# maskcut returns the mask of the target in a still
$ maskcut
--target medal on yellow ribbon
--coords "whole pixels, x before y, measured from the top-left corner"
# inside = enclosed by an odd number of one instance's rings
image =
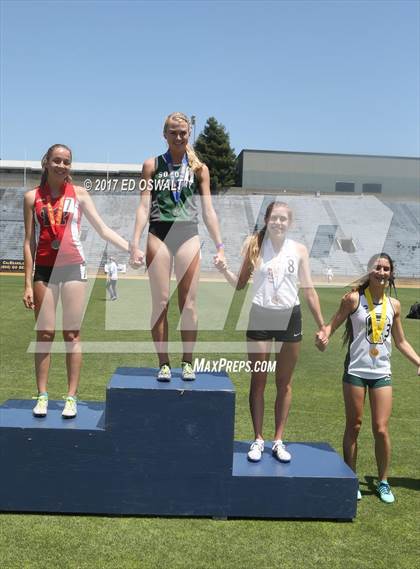
[[[381,338],[384,328],[386,320],[386,316],[387,300],[384,293],[382,297],[382,302],[381,315],[379,323],[377,321],[375,308],[369,288],[365,289],[365,296],[368,303],[369,313],[371,317],[372,333],[372,338],[375,345],[368,351],[372,357],[376,357],[379,355],[379,351],[376,345],[380,342]]]

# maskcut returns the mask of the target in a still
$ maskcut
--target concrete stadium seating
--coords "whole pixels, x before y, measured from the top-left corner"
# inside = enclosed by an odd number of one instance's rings
[[[227,192],[212,199],[217,213],[225,246],[226,257],[233,271],[237,271],[242,263],[240,253],[244,240],[256,227],[260,228],[263,223],[263,215],[269,202],[275,199],[282,199],[293,209],[294,221],[289,236],[305,244],[311,254],[310,262],[313,275],[323,275],[329,266],[337,276],[360,276],[364,272],[368,258],[377,251],[384,250],[396,259],[397,277],[419,277],[420,234],[419,230],[420,202],[397,200],[382,201],[375,196],[366,195],[344,196],[323,195],[318,197],[305,195],[231,195]],[[0,226],[1,234],[0,259],[22,259],[23,221],[22,207],[24,188],[2,188],[0,204]],[[98,212],[107,224],[125,238],[130,239],[134,225],[134,215],[138,200],[138,194],[92,194]],[[126,258],[115,247],[102,241],[86,220],[82,217],[83,243],[89,266],[93,268],[98,267],[104,259],[104,253],[114,255],[123,262]],[[199,230],[202,247],[202,270],[213,271],[214,246],[200,214]],[[354,252],[346,252],[341,245],[346,240],[354,244]],[[144,249],[147,231],[147,227],[141,243]],[[327,255],[325,248],[330,241]],[[330,227],[333,235],[331,239]]]

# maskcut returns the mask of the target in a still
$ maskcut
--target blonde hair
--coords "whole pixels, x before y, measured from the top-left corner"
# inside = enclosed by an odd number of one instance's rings
[[[178,122],[183,122],[187,123],[189,135],[191,132],[191,123],[189,117],[183,113],[179,112],[174,112],[167,116],[164,125],[163,130],[163,134],[166,135],[170,119]],[[189,165],[194,172],[198,171],[202,168],[203,164],[198,157],[193,148],[189,143],[186,147],[186,152],[188,160]]]
[[[53,152],[58,148],[63,148],[70,153],[70,160],[72,163],[72,153],[71,149],[67,146],[63,144],[53,144],[47,151],[44,155],[41,160],[41,164],[42,172],[41,176],[40,187],[43,188],[47,181],[48,175],[47,164]],[[66,181],[71,182],[72,181],[71,176],[67,176]]]
[[[293,221],[293,213],[287,203],[278,201],[272,201],[267,208],[264,217],[264,225],[261,230],[255,232],[248,240],[245,244],[242,252],[248,262],[252,268],[252,270],[255,270],[259,259],[262,245],[267,229],[267,223],[273,211],[274,207],[284,207],[288,212],[288,216],[290,223]]]

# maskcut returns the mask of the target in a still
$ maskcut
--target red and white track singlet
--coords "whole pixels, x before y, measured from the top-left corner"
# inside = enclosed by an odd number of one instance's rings
[[[58,267],[68,265],[85,263],[85,259],[80,240],[80,228],[82,211],[73,185],[66,182],[62,188],[62,194],[56,198],[51,198],[51,204],[55,219],[59,218],[59,210],[61,197],[63,197],[61,222],[52,228],[48,211],[48,204],[50,193],[48,183],[42,188],[36,187],[34,209],[34,217],[36,226],[37,244],[35,263],[38,266]],[[57,238],[60,242],[59,250],[55,250],[51,245]]]

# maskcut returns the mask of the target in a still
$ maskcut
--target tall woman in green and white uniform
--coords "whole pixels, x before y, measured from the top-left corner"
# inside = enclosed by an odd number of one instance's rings
[[[198,213],[196,194],[200,194],[203,220],[215,244],[216,259],[225,259],[217,217],[211,201],[209,172],[207,166],[201,163],[188,142],[191,131],[190,121],[186,115],[178,112],[168,116],[165,122],[163,133],[169,147],[165,154],[146,160],[143,165],[140,203],[137,209],[134,233],[131,245],[131,262],[133,266],[140,266],[146,260],[149,275],[152,300],[152,334],[159,360],[158,381],[168,381],[172,378],[168,350],[168,325],[167,316],[170,291],[170,278],[173,266],[178,285],[178,303],[181,314],[181,334],[183,345],[182,376],[186,381],[195,379],[192,364],[192,355],[197,333],[196,293],[200,267],[200,242],[198,234]],[[146,255],[137,247],[148,220],[150,224]]]
[[[378,471],[378,479],[377,492],[384,503],[394,503],[394,497],[387,480],[391,454],[391,445],[388,427],[392,406],[392,385],[390,359],[392,346],[391,335],[400,352],[416,365],[420,374],[420,357],[405,338],[400,317],[401,309],[399,300],[387,296],[385,292],[389,283],[393,281],[393,261],[385,252],[373,256],[368,265],[368,276],[357,289],[345,294],[338,310],[327,327],[323,338],[319,338],[317,345],[323,351],[330,335],[346,320],[345,340],[348,344],[343,380],[343,389],[346,417],[346,423],[343,441],[344,461],[356,472],[357,441],[362,422],[365,397],[368,388],[372,420],[372,427],[375,443],[375,452]],[[357,498],[361,498],[360,489]]]

